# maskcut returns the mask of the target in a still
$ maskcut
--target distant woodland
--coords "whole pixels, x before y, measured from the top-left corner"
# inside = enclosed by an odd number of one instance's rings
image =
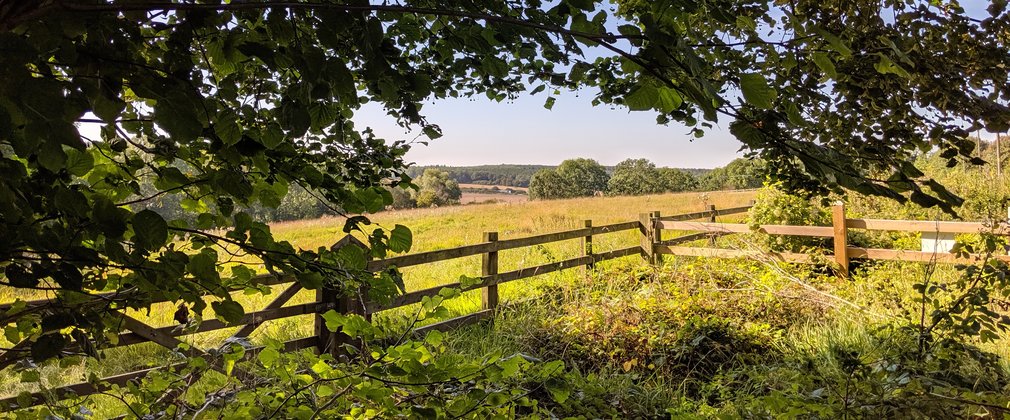
[[[411,166],[406,173],[412,178],[416,178],[422,175],[424,170],[429,168],[438,169],[449,173],[450,178],[461,184],[476,184],[521,187],[528,187],[533,174],[541,170],[556,170],[558,165],[536,165],[501,164],[497,165],[459,166],[432,165],[428,166]],[[674,168],[687,173],[697,178],[701,178],[713,169],[695,168]],[[615,166],[603,166],[608,173],[613,173]]]

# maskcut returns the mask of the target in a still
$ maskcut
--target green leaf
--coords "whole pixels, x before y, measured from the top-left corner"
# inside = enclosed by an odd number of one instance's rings
[[[412,245],[412,234],[409,228],[405,226],[397,224],[390,232],[389,241],[389,247],[391,251],[398,253],[408,252]]]
[[[443,136],[440,128],[436,125],[429,125],[424,125],[423,132],[428,138],[432,140],[437,139]]]
[[[198,104],[194,103],[186,94],[178,90],[172,89],[154,105],[154,114],[156,123],[169,133],[175,141],[182,143],[194,140],[201,134],[203,127],[197,114]]]
[[[67,156],[66,164],[66,168],[69,173],[75,176],[82,177],[86,175],[94,166],[94,159],[88,150],[79,150],[71,148],[65,151]]]
[[[337,252],[337,258],[343,263],[346,268],[353,270],[361,270],[365,269],[367,262],[365,255],[365,250],[358,246],[352,244],[340,248]]]
[[[851,57],[852,53],[851,49],[849,48],[841,38],[822,28],[817,27],[812,29],[824,38],[829,44],[832,49],[840,54],[844,57],[847,58]]]
[[[817,52],[813,54],[812,58],[815,64],[829,77],[833,79],[837,79],[837,73],[836,68],[833,61],[827,53],[821,52]]]
[[[773,109],[773,102],[776,98],[776,93],[768,84],[764,76],[753,73],[747,73],[740,76],[741,89],[745,100],[750,104],[758,108],[769,109]]]
[[[211,305],[217,317],[222,320],[230,324],[234,324],[240,322],[245,313],[244,308],[238,302],[231,300],[220,301],[212,302]]]
[[[878,73],[883,74],[894,74],[907,79],[911,77],[907,71],[899,65],[895,63],[888,57],[882,54],[878,54],[880,60],[874,66]]]
[[[92,112],[101,119],[108,123],[112,123],[118,118],[128,104],[119,97],[110,95],[103,91],[99,91],[91,96],[92,104]]]
[[[736,26],[742,30],[753,31],[757,29],[757,25],[753,18],[746,16],[741,15],[736,17]]]
[[[789,103],[786,107],[786,113],[788,121],[791,123],[798,126],[804,126],[808,125],[808,123],[800,112],[798,107],[793,103]]]
[[[659,89],[658,90],[658,107],[661,112],[665,113],[669,113],[679,108],[682,104],[683,100],[679,92],[674,89],[664,87]]]
[[[242,138],[242,130],[238,122],[238,117],[232,110],[225,110],[220,113],[214,125],[214,131],[225,145],[234,145]]]
[[[546,109],[551,110],[555,104],[556,102],[556,98],[552,96],[549,96],[545,101],[544,105],[542,106]]]
[[[624,97],[624,102],[632,111],[639,111],[652,109],[656,105],[660,98],[659,92],[656,87],[649,84],[640,84],[637,88]]]
[[[258,361],[264,366],[269,368],[273,366],[276,361],[280,358],[280,353],[277,349],[268,346],[260,351],[257,357]]]
[[[151,210],[144,210],[134,215],[132,222],[134,233],[134,243],[141,248],[149,251],[153,251],[163,246],[166,242],[168,238],[168,225],[161,215]]]
[[[559,378],[552,378],[545,383],[545,387],[553,399],[560,404],[568,400],[571,392],[571,388],[567,382]]]
[[[40,336],[31,346],[31,357],[37,363],[59,355],[69,342],[68,338],[62,334],[58,333],[52,333]]]
[[[92,211],[93,216],[103,230],[105,235],[111,238],[120,238],[127,230],[127,223],[128,211],[120,208],[104,197],[95,198]]]
[[[51,139],[42,143],[37,156],[39,165],[52,172],[58,172],[65,167],[68,158],[61,144]]]
[[[322,274],[314,271],[304,271],[306,272],[301,272],[296,275],[296,278],[300,285],[306,289],[312,290],[316,290],[322,288],[324,281]]]

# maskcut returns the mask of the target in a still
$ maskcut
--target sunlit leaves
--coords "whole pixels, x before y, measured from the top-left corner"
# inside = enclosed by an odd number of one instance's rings
[[[210,304],[218,318],[232,324],[240,322],[245,313],[244,309],[241,304],[232,300],[225,300],[213,302]]]
[[[412,232],[405,226],[397,224],[390,232],[389,241],[388,241],[390,250],[394,252],[401,253],[409,251],[412,245]]]
[[[771,109],[774,105],[774,101],[777,95],[774,89],[770,87],[765,77],[760,74],[749,73],[740,75],[740,86],[744,99],[750,104],[756,107],[764,109]]]
[[[821,70],[826,76],[833,79],[837,79],[838,75],[834,63],[828,54],[823,52],[817,52],[812,55],[812,59],[814,62]]]

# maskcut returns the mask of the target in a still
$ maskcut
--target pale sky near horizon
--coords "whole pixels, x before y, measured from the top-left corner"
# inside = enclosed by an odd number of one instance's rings
[[[582,93],[562,92],[551,111],[542,107],[546,96],[522,94],[516,101],[497,103],[484,98],[443,100],[426,104],[422,111],[431,123],[439,124],[445,136],[425,144],[415,144],[407,155],[407,160],[422,165],[438,164],[456,166],[487,164],[557,164],[566,159],[580,157],[594,159],[605,165],[613,165],[627,158],[647,158],[661,166],[688,168],[711,168],[724,165],[738,156],[739,143],[724,126],[709,130],[704,138],[694,139],[685,126],[676,123],[665,126],[656,124],[654,112],[630,112],[626,109],[607,106],[591,106],[592,94],[587,91]],[[358,112],[355,123],[358,130],[371,125],[377,136],[390,140],[411,140],[417,135],[399,127],[376,106],[370,106]]]

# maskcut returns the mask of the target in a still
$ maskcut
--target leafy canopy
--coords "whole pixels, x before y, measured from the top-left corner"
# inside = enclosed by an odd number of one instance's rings
[[[186,302],[199,311],[210,293],[218,317],[233,322],[244,313],[227,291],[258,286],[250,268],[220,265],[227,254],[261,261],[266,271],[293,275],[307,288],[355,289],[362,280],[390,292],[387,278],[363,273],[362,255],[325,249],[302,250],[274,239],[268,227],[242,210],[255,204],[274,208],[293,186],[302,187],[347,216],[378,211],[393,201],[386,188],[410,184],[403,171],[406,142],[386,142],[352,123],[362,103],[380,103],[397,122],[437,139],[442,130],[424,118],[423,105],[429,99],[481,95],[500,102],[524,92],[545,93],[548,109],[559,89],[589,88],[596,102],[655,112],[660,123],[676,121],[692,126],[696,135],[724,120],[747,150],[762,157],[787,188],[819,192],[845,188],[948,209],[961,200],[913,166],[913,155],[938,148],[951,165],[975,160],[965,134],[979,128],[1001,131],[1008,127],[1007,1],[991,1],[987,16],[968,16],[954,0],[618,1],[616,6],[591,0],[426,2],[385,3],[322,1],[202,3],[69,0],[58,2],[0,2],[0,219],[0,257],[6,286],[57,292],[60,303],[42,307],[16,307],[5,314],[5,324],[21,320],[7,338],[34,341],[33,356],[41,360],[69,350],[68,326],[82,348],[93,349],[116,324],[107,315],[123,307],[144,308],[157,299]],[[189,218],[168,218],[133,206],[167,195],[177,196]],[[369,237],[370,253],[376,257],[408,248],[379,228]],[[80,293],[118,292],[100,305],[80,304]],[[100,124],[100,138],[83,138],[78,124]],[[357,230],[367,217],[348,217],[345,232]],[[140,189],[150,179],[157,191]]]

